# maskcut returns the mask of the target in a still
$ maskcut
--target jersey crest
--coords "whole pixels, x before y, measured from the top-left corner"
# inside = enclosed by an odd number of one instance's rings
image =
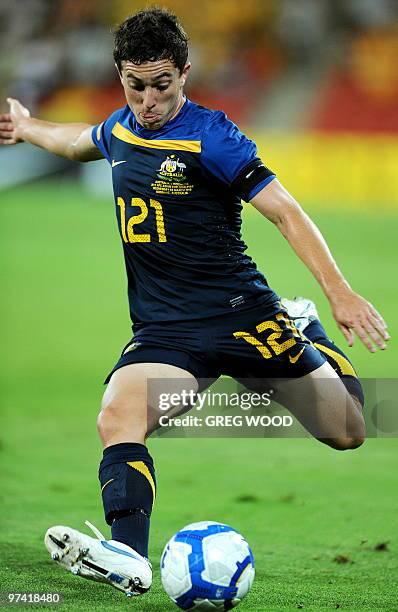
[[[166,159],[161,163],[157,173],[157,179],[151,185],[156,194],[183,195],[189,195],[194,187],[193,184],[189,183],[185,172],[187,168],[187,166],[176,154],[166,155]]]

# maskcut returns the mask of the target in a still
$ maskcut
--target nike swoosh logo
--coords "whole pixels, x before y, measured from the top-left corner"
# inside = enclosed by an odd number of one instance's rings
[[[289,354],[289,360],[291,364],[292,364],[296,363],[302,354],[306,347],[303,347],[299,352],[298,354],[293,357]]]
[[[266,167],[262,164],[259,165],[245,176],[246,180],[247,179],[253,174],[256,169],[263,167]]]
[[[112,160],[112,168],[118,165],[123,163],[127,163],[127,160],[123,160],[119,161]]]
[[[142,561],[142,558],[139,557],[135,555],[124,550],[118,548],[110,544],[106,541],[102,540],[101,542],[102,546],[109,550],[137,560]]]
[[[103,491],[107,485],[114,481],[116,479],[112,478],[110,479],[102,486],[101,491],[102,493]]]
[[[141,343],[139,342],[134,342],[128,346],[123,353],[123,355],[129,352],[134,350],[140,346],[141,346]]]

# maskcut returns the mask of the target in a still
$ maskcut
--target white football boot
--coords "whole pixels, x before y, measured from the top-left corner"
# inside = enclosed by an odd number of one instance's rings
[[[292,300],[286,298],[282,298],[281,301],[282,306],[287,310],[289,316],[293,321],[296,327],[300,332],[304,333],[304,331],[313,320],[318,319],[319,321],[319,316],[314,302],[308,299],[301,297],[297,297]]]
[[[141,595],[148,591],[152,582],[152,567],[148,560],[126,544],[113,540],[106,540],[99,530],[88,521],[84,521],[96,535],[98,539],[94,538],[69,527],[59,525],[49,528],[45,535],[44,542],[54,561],[73,574],[92,580],[108,584],[122,591],[128,596]]]

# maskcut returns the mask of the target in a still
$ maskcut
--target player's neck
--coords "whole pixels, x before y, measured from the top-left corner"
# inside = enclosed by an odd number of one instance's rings
[[[182,107],[186,101],[186,98],[184,94],[181,94],[180,98],[175,111],[171,117],[170,117],[169,121],[173,120],[177,115],[180,111]]]

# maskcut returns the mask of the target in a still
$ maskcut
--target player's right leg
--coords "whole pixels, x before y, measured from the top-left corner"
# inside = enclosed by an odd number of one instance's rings
[[[107,540],[96,530],[98,540],[67,527],[57,526],[48,529],[45,538],[45,543],[54,560],[66,569],[83,577],[107,583],[131,595],[138,595],[148,591],[152,580],[152,570],[147,558],[150,518],[156,493],[156,482],[153,461],[145,444],[146,435],[156,424],[158,399],[157,394],[165,389],[170,393],[196,391],[197,385],[195,377],[189,372],[179,367],[162,363],[130,363],[113,372],[104,396],[98,422],[98,430],[105,450],[100,465],[99,475],[106,521],[111,526],[112,540]],[[162,384],[148,385],[149,379],[154,379]]]
[[[287,311],[281,309],[277,301],[266,307],[262,305],[230,317],[225,316],[218,324],[220,329],[212,330],[224,374],[230,375],[248,388],[257,392],[273,389],[273,400],[289,409],[312,435],[321,441],[338,450],[347,450],[361,445],[365,435],[364,421],[361,411],[361,388],[357,377],[346,373],[356,374],[347,359],[338,353],[336,347],[330,348],[322,326],[316,317],[310,321],[303,304],[294,303],[293,322],[300,317],[305,321],[304,335],[310,326],[316,325],[314,340],[323,345],[319,349],[293,325]],[[332,364],[327,360],[330,352],[334,356]],[[336,361],[344,365],[343,369],[334,366]]]

